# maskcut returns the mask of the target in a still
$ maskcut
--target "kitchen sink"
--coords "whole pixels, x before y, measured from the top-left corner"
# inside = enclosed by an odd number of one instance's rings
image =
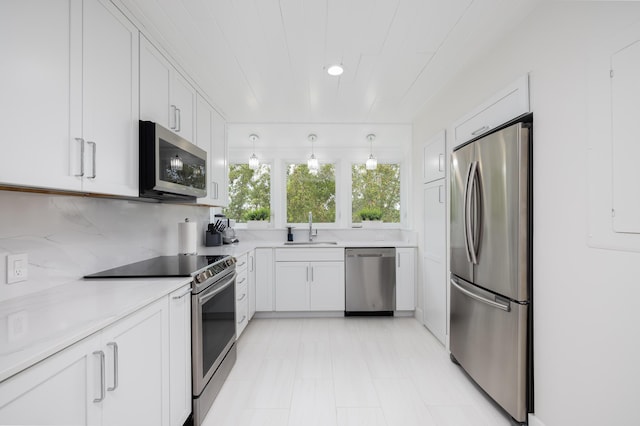
[[[291,242],[287,241],[289,242],[284,242],[284,245],[337,245],[337,242],[333,241],[301,241]]]

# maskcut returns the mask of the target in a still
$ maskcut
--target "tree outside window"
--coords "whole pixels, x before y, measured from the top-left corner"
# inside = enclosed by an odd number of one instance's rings
[[[389,223],[400,223],[400,164],[378,164],[376,170],[366,170],[365,164],[352,164],[352,223],[359,223],[363,221],[359,213],[364,209],[372,210],[379,210],[383,221]]]
[[[303,223],[308,221],[308,214],[312,211],[314,223],[336,223],[336,201],[335,166],[331,164],[325,164],[321,165],[317,174],[311,174],[306,164],[288,164],[287,169],[287,223]]]
[[[268,164],[260,164],[257,170],[251,170],[247,164],[230,164],[229,169],[229,204],[222,212],[229,218],[234,219],[239,223],[247,222],[247,215],[252,212],[262,209],[270,210],[270,200],[271,166]]]

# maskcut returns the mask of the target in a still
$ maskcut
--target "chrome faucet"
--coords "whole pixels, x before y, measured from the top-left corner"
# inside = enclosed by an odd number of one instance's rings
[[[317,229],[314,230],[313,228],[313,224],[312,220],[313,220],[312,216],[312,212],[310,210],[309,215],[309,241],[312,242],[314,237],[318,236],[317,235]]]

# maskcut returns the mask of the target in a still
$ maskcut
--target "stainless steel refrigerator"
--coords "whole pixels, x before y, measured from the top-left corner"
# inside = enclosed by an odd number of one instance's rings
[[[450,286],[450,348],[452,360],[460,364],[470,377],[518,422],[524,423],[533,407],[532,376],[532,172],[531,132],[532,115],[528,114],[454,150],[451,157],[450,260],[451,269]]]

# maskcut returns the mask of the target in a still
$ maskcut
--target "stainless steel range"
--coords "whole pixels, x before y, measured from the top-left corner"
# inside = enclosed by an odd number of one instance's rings
[[[230,256],[195,256],[179,255],[177,256],[162,256],[96,273],[84,278],[192,277],[191,299],[192,321],[192,383],[193,405],[193,425],[200,426],[236,360],[235,301],[236,259]]]

